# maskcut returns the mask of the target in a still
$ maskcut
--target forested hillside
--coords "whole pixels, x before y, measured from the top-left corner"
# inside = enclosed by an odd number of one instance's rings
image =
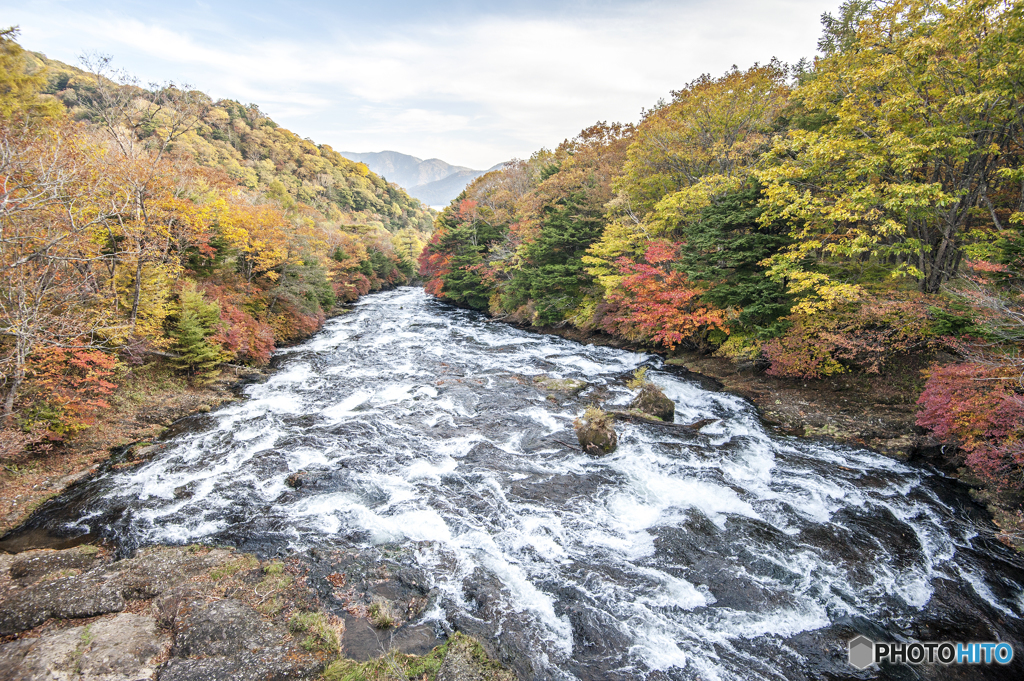
[[[574,327],[616,335],[670,352],[692,350],[748,360],[772,376],[814,379],[846,372],[883,373],[908,362],[932,363],[920,405],[919,424],[960,447],[963,464],[994,493],[1008,494],[1010,512],[1023,521],[1020,504],[1024,481],[1024,364],[1021,360],[1024,335],[1024,167],[1024,21],[1021,3],[980,0],[870,2],[851,0],[835,16],[825,15],[818,60],[791,66],[774,61],[699,78],[654,105],[635,127],[598,123],[575,138],[475,180],[443,213],[419,263],[429,291],[445,299],[523,323]]]
[[[212,100],[204,93],[171,84],[143,87],[98,57],[83,71],[22,50],[11,28],[0,37],[0,383],[3,408],[0,456],[33,441],[63,439],[87,426],[106,405],[125,369],[164,356],[174,369],[202,382],[224,363],[263,365],[278,344],[298,339],[318,329],[335,305],[374,290],[410,281],[415,262],[432,226],[433,212],[361,165],[276,125],[254,105]]]

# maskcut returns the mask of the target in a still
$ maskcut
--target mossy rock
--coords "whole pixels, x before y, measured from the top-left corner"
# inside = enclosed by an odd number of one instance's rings
[[[612,453],[617,448],[617,435],[613,427],[613,416],[598,409],[592,407],[587,409],[585,414],[574,422],[575,430],[580,444],[584,451],[593,456],[600,456]]]
[[[479,642],[467,636],[456,634],[448,643],[447,653],[436,677],[436,681],[515,681],[516,677],[513,673],[488,656]]]
[[[574,379],[560,379],[542,375],[533,377],[534,383],[539,387],[550,392],[559,392],[573,395],[580,394],[587,386],[587,382]]]
[[[674,422],[675,406],[673,401],[665,396],[663,392],[652,383],[645,383],[641,388],[639,393],[630,404],[629,408],[660,419],[669,423]]]

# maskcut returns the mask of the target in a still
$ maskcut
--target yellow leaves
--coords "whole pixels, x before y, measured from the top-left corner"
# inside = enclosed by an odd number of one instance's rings
[[[27,116],[31,118],[58,117],[65,109],[58,101],[48,96],[41,95],[41,91],[46,85],[45,72],[28,73],[26,61],[26,53],[14,39],[17,35],[17,28],[0,30],[0,118],[10,120],[17,116]]]
[[[427,242],[420,238],[420,233],[410,228],[404,228],[392,236],[390,240],[395,253],[401,258],[404,258],[413,263],[417,262]]]
[[[167,347],[168,342],[164,335],[163,329],[164,323],[171,310],[172,285],[181,268],[171,263],[153,263],[142,263],[141,270],[142,275],[139,290],[138,315],[134,332],[134,336],[148,339],[158,347]],[[124,310],[132,310],[135,287],[136,263],[126,263],[116,269],[114,284],[118,297],[118,304]]]
[[[615,290],[624,278],[615,262],[620,257],[635,258],[643,253],[650,236],[643,224],[637,224],[630,221],[620,221],[607,224],[600,239],[591,245],[582,259],[588,273],[596,278],[607,292]]]
[[[730,192],[740,190],[746,179],[738,173],[731,176],[713,174],[702,177],[698,182],[668,195],[656,204],[653,212],[648,219],[651,234],[656,237],[671,234],[680,223],[696,220],[703,209],[709,206],[715,198]]]
[[[793,307],[793,312],[811,315],[831,310],[843,304],[859,300],[865,294],[863,289],[860,285],[842,283],[833,281],[826,274],[791,270],[789,274],[790,281],[788,289],[791,293],[799,295],[804,294]]]
[[[616,185],[617,189],[628,193],[638,213],[643,216],[667,195],[701,183],[703,178],[717,176],[723,178],[746,177],[770,142],[772,126],[786,104],[789,94],[785,71],[781,64],[774,62],[763,66],[757,65],[746,71],[732,70],[717,80],[705,75],[674,94],[673,101],[648,113],[638,128],[620,179]]]
[[[277,281],[278,275],[273,270],[289,260],[288,235],[285,231],[287,220],[280,211],[270,205],[250,206],[225,204],[227,209],[219,216],[219,224],[222,236],[229,245],[238,252],[241,269],[249,281],[256,276],[262,276],[271,281]]]

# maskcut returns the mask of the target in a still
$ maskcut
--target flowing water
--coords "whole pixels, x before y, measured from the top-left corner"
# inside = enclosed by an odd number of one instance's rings
[[[873,452],[769,434],[748,402],[725,393],[709,392],[650,356],[531,334],[434,301],[417,288],[370,295],[303,345],[278,353],[276,373],[264,383],[248,387],[248,398],[211,413],[203,426],[177,436],[152,462],[94,480],[74,503],[64,500],[63,531],[99,532],[127,547],[153,543],[227,542],[268,551],[372,544],[406,552],[435,588],[435,602],[424,617],[441,625],[473,620],[487,632],[505,657],[537,679],[741,679],[846,678],[858,675],[846,662],[846,641],[861,632],[876,640],[1008,640],[1018,656],[1010,668],[916,668],[897,666],[867,670],[862,678],[940,678],[969,671],[963,678],[1021,678],[1024,564],[997,541],[961,490],[934,471],[908,466]],[[626,382],[634,368],[647,364],[649,377],[677,404],[677,424],[716,419],[698,431],[618,422],[619,450],[596,459],[579,451],[571,423],[590,402],[621,409],[632,398]],[[545,391],[533,376],[583,380],[588,387],[579,394]],[[292,491],[285,477],[299,470],[319,472],[319,484]]]

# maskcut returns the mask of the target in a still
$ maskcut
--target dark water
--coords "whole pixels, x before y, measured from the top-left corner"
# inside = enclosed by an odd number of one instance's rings
[[[214,412],[193,432],[180,434],[153,461],[127,472],[111,473],[80,487],[42,512],[35,522],[65,533],[97,532],[127,547],[160,542],[215,541],[276,551],[370,544],[403,553],[426,574],[439,595],[426,620],[475,623],[516,667],[538,678],[575,679],[1023,678],[1024,563],[992,538],[992,531],[960,489],[933,473],[865,451],[767,434],[749,403],[661,370],[658,358],[529,334],[435,302],[417,288],[370,295],[310,341],[278,356],[279,370],[265,383],[248,388],[249,399]],[[614,455],[597,460],[578,451],[571,423],[587,404],[626,405],[632,396],[624,381],[644,362],[655,368],[648,374],[677,405],[677,423],[717,418],[698,432],[619,423],[620,447]],[[876,640],[1007,640],[1018,655],[1011,667],[884,667],[859,674],[846,663],[846,641],[860,632]],[[577,396],[545,392],[531,379],[540,375],[585,380],[589,387]],[[284,479],[300,469],[318,474],[318,484],[292,491]]]

